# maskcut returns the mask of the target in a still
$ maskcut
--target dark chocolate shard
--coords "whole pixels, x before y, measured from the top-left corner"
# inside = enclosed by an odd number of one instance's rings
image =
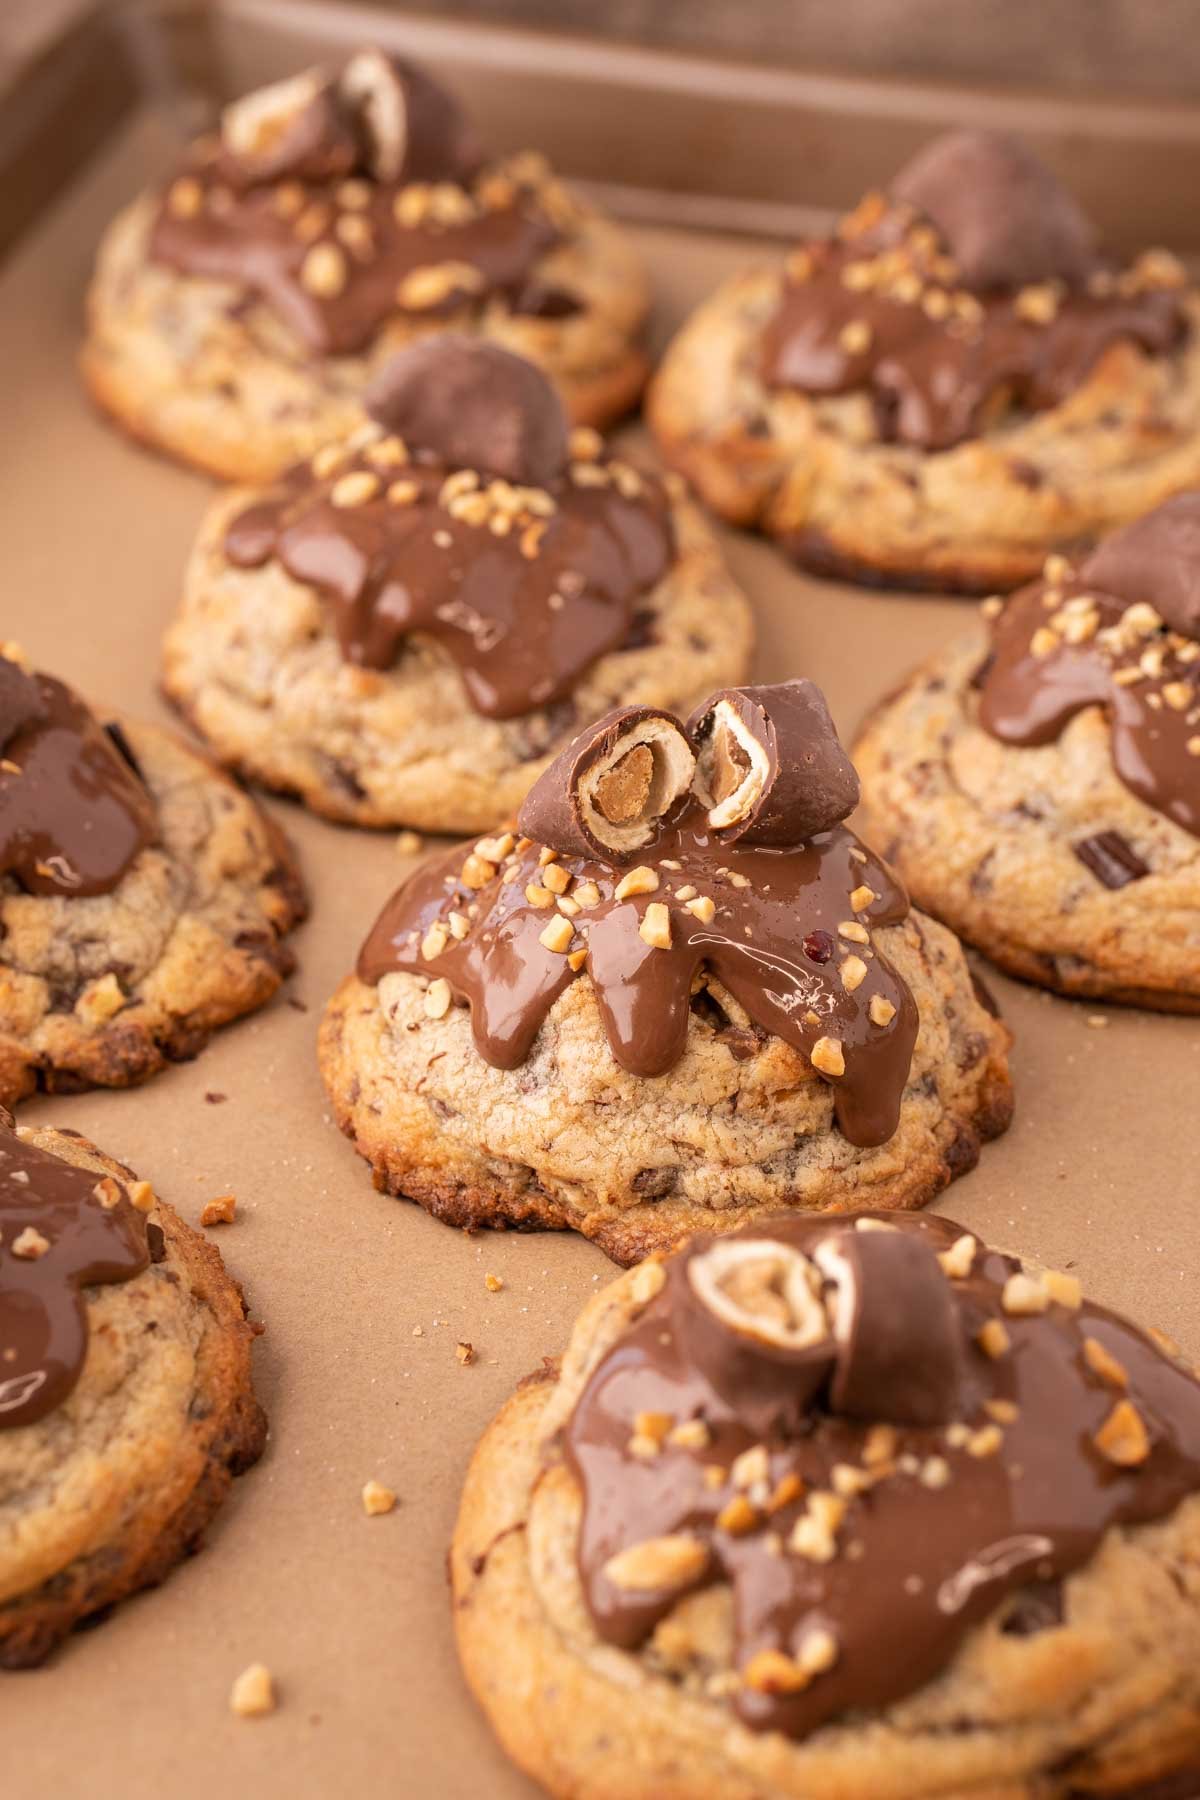
[[[353,117],[360,141],[364,168],[377,180],[402,183],[468,180],[485,160],[482,146],[457,101],[421,67],[404,59],[388,56],[376,48],[368,48],[352,56],[341,71],[337,90],[344,109]]]
[[[498,345],[462,334],[443,333],[423,338],[389,360],[371,380],[364,400],[369,415],[404,440],[410,450],[428,453],[449,467],[474,469],[525,486],[543,486],[561,475],[568,461],[568,423],[561,400],[547,377],[530,363]]]
[[[1003,133],[968,129],[943,134],[924,147],[898,174],[890,186],[893,199],[914,208],[932,222],[957,265],[962,280],[973,289],[1013,288],[1057,278],[1072,286],[1082,283],[1097,264],[1095,232],[1085,213],[1058,177],[1020,140]]]
[[[47,715],[47,709],[36,680],[15,661],[0,656],[0,747],[5,746],[19,733],[29,725],[43,721]]]
[[[712,695],[691,718],[687,729],[697,748],[696,793],[708,809],[707,822],[720,841],[775,846],[797,845],[846,818],[859,801],[859,780],[838,736],[821,690],[810,680],[798,679],[775,685],[722,690]]]
[[[1119,832],[1108,830],[1072,844],[1073,853],[1105,887],[1111,890],[1117,890],[1149,874],[1150,870],[1127,840]]]
[[[627,860],[654,840],[659,826],[691,784],[696,760],[680,722],[671,714],[646,707],[631,706],[614,710],[576,737],[536,781],[517,815],[521,833],[566,855],[598,855],[610,863]]]
[[[815,1259],[835,1289],[831,1312],[838,1356],[830,1387],[830,1404],[834,1412],[850,1417],[926,1426],[948,1423],[954,1415],[963,1369],[962,1333],[952,1291],[931,1247],[920,1238],[886,1228],[843,1230],[815,1248]]]
[[[1152,606],[1169,628],[1189,638],[1200,639],[1200,491],[1179,494],[1131,524],[1115,532],[1081,565],[1080,580],[1130,604],[1144,602]]]
[[[335,180],[349,175],[356,168],[360,154],[352,125],[343,117],[332,81],[322,69],[314,68],[257,90],[230,104],[222,114],[218,172],[233,188],[244,189],[285,179],[315,182]]]

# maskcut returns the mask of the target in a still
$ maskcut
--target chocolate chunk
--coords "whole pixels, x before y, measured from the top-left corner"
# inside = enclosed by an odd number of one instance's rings
[[[1140,519],[1114,533],[1082,564],[1080,580],[1130,604],[1148,602],[1172,630],[1193,639],[1200,639],[1200,491],[1175,496]]]
[[[575,295],[560,287],[530,280],[515,294],[510,304],[513,315],[546,319],[559,319],[576,315],[584,310],[584,303]]]
[[[609,862],[624,862],[655,839],[661,822],[691,785],[696,760],[682,726],[673,715],[644,707],[617,708],[574,739],[534,784],[522,806],[517,820],[521,833],[564,854],[599,855]]]
[[[286,179],[316,182],[339,179],[351,174],[360,158],[355,133],[341,112],[333,85],[324,71],[313,69],[252,92],[229,105],[222,115],[218,173],[235,188],[242,189]]]
[[[366,411],[378,422],[403,439],[411,450],[425,451],[450,467],[475,469],[521,485],[542,486],[561,476],[568,460],[568,424],[559,395],[544,374],[527,361],[496,344],[462,334],[443,333],[421,339],[389,360],[372,379],[365,396]]]
[[[1106,831],[1072,844],[1073,853],[1107,889],[1116,890],[1149,874],[1150,870],[1126,839],[1117,831]]]
[[[0,657],[0,746],[4,746],[27,726],[45,719],[47,710],[36,680],[15,661]]]
[[[962,1373],[962,1337],[953,1293],[932,1249],[918,1237],[886,1228],[844,1230],[816,1247],[813,1257],[836,1289],[831,1313],[838,1357],[830,1387],[830,1404],[834,1412],[850,1417],[926,1426],[946,1423],[953,1417]]]
[[[934,224],[958,267],[962,280],[973,289],[1012,288],[1056,277],[1077,286],[1096,265],[1096,242],[1093,227],[1066,187],[1021,141],[1006,134],[980,130],[960,130],[935,138],[908,163],[891,184],[892,198],[916,209]]]
[[[419,66],[371,47],[351,57],[339,76],[338,93],[343,106],[355,121],[361,143],[364,168],[378,180],[401,183],[469,180],[483,162],[483,149],[456,100]]]
[[[799,679],[776,685],[723,690],[712,695],[689,721],[688,731],[697,747],[696,793],[708,810],[707,823],[720,841],[777,846],[797,844],[842,821],[859,802],[859,780],[838,738],[822,692],[809,680]]]

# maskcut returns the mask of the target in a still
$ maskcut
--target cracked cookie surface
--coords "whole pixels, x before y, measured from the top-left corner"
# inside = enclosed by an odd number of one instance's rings
[[[976,1163],[981,1143],[1005,1130],[1011,1115],[1007,1029],[979,1002],[958,944],[944,928],[915,913],[901,924],[878,928],[877,945],[912,991],[921,1021],[896,1133],[877,1148],[855,1148],[834,1125],[832,1091],[801,1053],[753,1028],[731,997],[705,994],[690,1018],[684,1055],[667,1075],[650,1079],[629,1074],[612,1057],[590,978],[582,974],[556,999],[525,1063],[509,1071],[491,1066],[476,1052],[465,1007],[432,1020],[425,1008],[426,980],[402,971],[385,975],[376,988],[350,977],[333,998],[321,1028],[320,1064],[338,1123],[373,1168],[378,1187],[418,1202],[451,1224],[575,1228],[625,1263],[696,1228],[731,1229],[780,1206],[817,1211],[871,1203],[917,1208]]]
[[[622,230],[592,212],[583,212],[572,235],[540,256],[532,274],[547,287],[563,286],[578,298],[582,310],[560,319],[519,316],[498,296],[444,311],[424,322],[395,315],[358,355],[314,357],[267,305],[246,295],[233,283],[183,274],[150,259],[149,240],[158,207],[154,196],[143,196],[117,216],[103,240],[89,297],[89,332],[80,367],[92,398],[138,440],[228,480],[265,481],[362,422],[361,397],[372,374],[391,354],[432,329],[476,331],[537,363],[553,378],[575,423],[600,425],[618,418],[636,402],[648,368],[636,341],[649,306],[649,292],[640,260]]]
[[[1005,744],[981,727],[973,679],[986,653],[980,634],[962,640],[918,670],[872,713],[854,748],[865,808],[882,849],[919,903],[1012,974],[1065,993],[1183,1012],[1200,1012],[1200,840],[1134,795],[1114,769],[1110,728],[1099,706],[1081,711],[1053,742],[1028,748]],[[1108,835],[1131,850],[1146,872],[1116,889],[1107,887],[1080,859],[1075,844]]]
[[[487,1429],[468,1473],[451,1555],[456,1635],[467,1680],[509,1755],[552,1793],[584,1800],[801,1800],[822,1793],[848,1800],[1078,1800],[1086,1796],[1184,1796],[1192,1786],[1153,1785],[1159,1776],[1194,1761],[1200,1734],[1200,1690],[1195,1671],[1200,1635],[1200,1499],[1190,1497],[1159,1523],[1109,1530],[1093,1560],[1063,1582],[1060,1619],[1040,1614],[1035,1602],[1017,1629],[1006,1604],[972,1630],[948,1667],[916,1692],[880,1710],[833,1720],[801,1741],[744,1727],[715,1693],[732,1671],[731,1589],[718,1581],[675,1604],[640,1651],[626,1651],[600,1639],[586,1606],[576,1555],[582,1504],[580,1488],[562,1456],[562,1430],[593,1371],[643,1309],[648,1296],[638,1268],[596,1296],[580,1317],[565,1357],[526,1381]]]
[[[677,555],[665,577],[636,603],[640,629],[632,642],[595,660],[566,701],[510,720],[488,718],[468,706],[455,662],[434,640],[413,633],[390,670],[361,669],[344,662],[326,607],[313,587],[294,581],[278,562],[238,569],[224,553],[225,530],[251,498],[244,491],[214,502],[187,570],[183,605],[164,642],[164,686],[223,762],[271,788],[295,794],[326,817],[367,826],[403,825],[440,832],[485,830],[519,802],[549,761],[581,727],[616,705],[631,702],[685,711],[715,684],[739,680],[748,667],[752,638],[751,612],[696,507],[681,502],[671,508]]]
[[[814,571],[887,586],[980,592],[1012,588],[1038,574],[1047,551],[1082,547],[1200,479],[1200,299],[1183,299],[1191,333],[1169,354],[1149,355],[1127,340],[1105,349],[1082,384],[1060,404],[1030,415],[1015,412],[951,449],[930,454],[910,445],[880,441],[866,392],[819,396],[765,386],[759,374],[760,345],[783,292],[782,274],[763,270],[734,278],[698,309],[670,346],[648,396],[648,416],[663,453],[718,513],[738,524],[759,527]]]
[[[169,732],[123,718],[120,723],[157,809],[159,841],[143,850],[112,892],[91,897],[55,897],[24,892],[11,876],[0,882],[0,1101],[10,1105],[41,1086],[54,1091],[137,1084],[172,1061],[194,1056],[215,1029],[266,1002],[295,964],[283,936],[304,916],[306,905],[300,877],[284,835],[227,776]]]
[[[0,1431],[0,1670],[36,1666],[81,1621],[146,1586],[156,1585],[197,1544],[236,1476],[256,1462],[265,1441],[266,1421],[251,1387],[250,1357],[254,1331],[246,1321],[243,1297],[217,1252],[161,1201],[155,1201],[150,1222],[162,1232],[161,1254],[138,1275],[117,1284],[82,1288],[91,1340],[79,1382],[63,1403],[37,1422]],[[130,1173],[77,1134],[30,1127],[18,1135],[70,1164],[120,1178]]]

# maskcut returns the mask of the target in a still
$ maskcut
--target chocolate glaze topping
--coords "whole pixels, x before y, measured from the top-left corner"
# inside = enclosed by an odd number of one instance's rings
[[[1084,562],[1073,566],[1061,557],[1049,558],[1042,580],[1010,597],[993,622],[991,655],[978,677],[979,719],[993,737],[1027,747],[1054,741],[1076,713],[1091,705],[1104,706],[1111,724],[1113,764],[1122,781],[1145,803],[1200,837],[1200,612],[1200,493],[1180,495],[1114,535]]]
[[[636,600],[663,579],[675,555],[667,496],[660,482],[603,453],[594,433],[577,434],[572,462],[560,404],[548,382],[528,364],[495,347],[485,348],[471,367],[498,404],[450,437],[450,422],[418,408],[411,391],[392,381],[393,364],[386,367],[378,385],[377,410],[410,420],[424,441],[401,438],[382,423],[370,424],[345,446],[330,446],[289,474],[278,488],[233,521],[225,538],[225,555],[240,567],[258,567],[275,556],[291,576],[316,588],[328,603],[344,658],[367,668],[389,669],[409,632],[436,639],[457,663],[470,704],[485,716],[510,719],[566,697],[595,659],[621,646],[631,631]],[[459,371],[468,341],[448,333],[397,357],[396,364],[422,363],[427,394],[458,394],[460,425],[466,416],[466,392],[442,377]],[[522,434],[515,412],[532,410],[540,404],[555,409],[562,460],[551,454],[552,428]],[[495,364],[515,364],[526,380],[503,391]],[[526,462],[533,481],[519,483],[489,471],[501,462],[512,471]],[[442,445],[474,452],[470,468],[446,462]]]
[[[17,662],[0,657],[0,874],[13,875],[28,892],[41,895],[89,896],[113,891],[137,855],[158,835],[155,804],[128,755],[122,738],[102,729],[83,702],[61,682],[47,675],[26,673]]]
[[[622,1067],[643,1078],[664,1075],[684,1053],[694,999],[707,982],[745,1012],[756,1027],[791,1043],[831,1085],[838,1127],[856,1146],[884,1143],[895,1131],[919,1021],[913,996],[872,939],[873,929],[905,918],[908,899],[889,869],[837,821],[787,846],[721,842],[707,822],[708,800],[679,786],[678,745],[664,750],[660,713],[624,708],[576,739],[533,789],[520,814],[518,841],[510,833],[450,852],[421,867],[388,903],[361,951],[358,974],[371,985],[396,969],[428,977],[470,1010],[476,1048],[488,1063],[511,1070],[526,1060],[551,1005],[585,972],[593,985],[612,1053]],[[562,792],[581,810],[579,774],[598,766],[586,753],[592,744],[604,745],[603,782],[592,791],[609,809],[605,831],[637,823],[636,803],[657,811],[637,837],[635,867],[627,850],[581,849],[575,829],[563,830]],[[780,719],[779,688],[742,690]],[[618,784],[641,774],[641,796],[626,800]],[[532,833],[549,824],[544,846]],[[684,729],[672,725],[687,754]],[[593,826],[606,815],[593,806]]]
[[[944,1669],[969,1629],[1013,1597],[1013,1629],[1030,1629],[1021,1602],[1089,1561],[1109,1527],[1162,1518],[1200,1486],[1200,1386],[1171,1355],[1130,1323],[1081,1299],[1071,1277],[1024,1275],[1017,1259],[989,1249],[944,1218],[864,1215],[857,1218],[786,1218],[725,1240],[699,1238],[666,1263],[663,1288],[594,1369],[564,1434],[564,1452],[584,1497],[578,1556],[587,1605],[603,1639],[637,1648],[684,1593],[719,1579],[733,1587],[736,1684],[732,1703],[747,1726],[802,1737],[845,1711],[886,1707]],[[873,1405],[849,1416],[839,1392],[870,1374]],[[869,1244],[876,1278],[859,1284],[846,1267]],[[1033,1628],[1054,1628],[1054,1607],[1033,1612]],[[912,1410],[924,1370],[926,1409],[919,1423]],[[936,1380],[938,1337],[951,1378]]]
[[[318,69],[250,95],[226,111],[220,140],[200,140],[162,201],[150,238],[150,256],[186,274],[233,282],[263,299],[314,354],[339,355],[361,351],[391,314],[434,318],[468,302],[501,293],[513,310],[561,316],[579,308],[575,297],[532,280],[533,266],[571,225],[571,205],[537,156],[528,154],[485,168],[473,134],[450,96],[413,66],[366,50],[333,77]]]
[[[83,1287],[129,1280],[148,1266],[147,1220],[131,1203],[123,1183],[74,1166],[22,1139],[6,1125],[0,1125],[0,1430],[30,1424],[50,1413],[70,1395],[79,1378],[87,1352],[88,1328]]]
[[[872,398],[880,438],[941,451],[981,432],[999,413],[1015,408],[1034,411],[1058,404],[1082,383],[1103,351],[1116,340],[1129,339],[1151,354],[1163,354],[1182,341],[1187,325],[1177,292],[1185,277],[1172,257],[1151,251],[1125,271],[1096,254],[1087,222],[1061,184],[1022,146],[998,134],[967,132],[936,140],[895,179],[889,195],[870,194],[831,239],[808,244],[789,259],[783,296],[763,335],[760,370],[767,386],[827,396],[865,389]]]

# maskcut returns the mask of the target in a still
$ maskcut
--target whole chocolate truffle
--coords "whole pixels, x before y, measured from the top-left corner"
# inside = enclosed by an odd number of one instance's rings
[[[1200,491],[1177,495],[1142,518],[1112,534],[1080,568],[1081,580],[1130,604],[1145,602],[1151,605],[1169,627],[1187,638],[1200,639]]]

